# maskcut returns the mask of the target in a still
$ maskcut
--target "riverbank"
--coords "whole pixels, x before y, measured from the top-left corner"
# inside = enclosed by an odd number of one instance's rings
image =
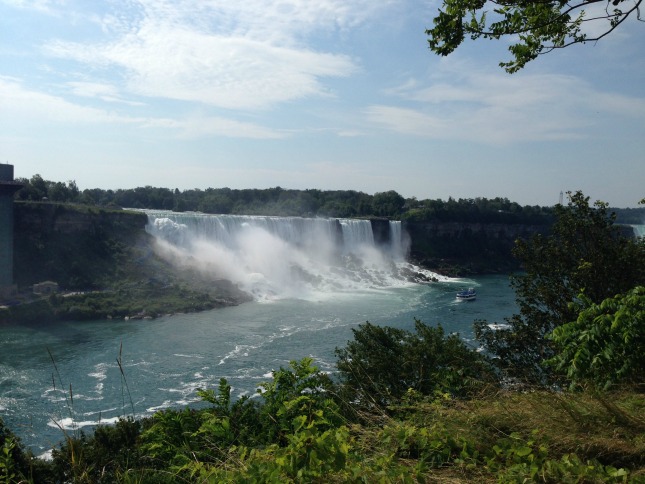
[[[108,320],[117,319],[136,321],[181,313],[190,313],[237,305],[250,300],[250,296],[244,293],[227,281],[215,281],[210,291],[198,291],[179,281],[173,284],[162,284],[149,280],[119,284],[115,287],[101,291],[93,291],[55,294],[45,297],[20,297],[8,306],[0,306],[0,323],[19,322]]]

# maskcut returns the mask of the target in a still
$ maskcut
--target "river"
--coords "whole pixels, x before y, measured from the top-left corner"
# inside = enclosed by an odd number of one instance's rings
[[[144,416],[163,408],[185,405],[197,401],[197,388],[215,388],[221,377],[227,377],[235,395],[253,394],[258,383],[268,379],[272,370],[288,365],[289,360],[311,356],[322,370],[334,372],[334,348],[343,346],[352,336],[351,330],[364,321],[412,330],[415,317],[429,324],[440,324],[449,332],[457,332],[470,342],[473,320],[480,318],[498,322],[515,311],[513,296],[506,277],[487,276],[466,280],[453,280],[425,285],[357,292],[318,301],[291,299],[246,303],[239,306],[192,314],[182,314],[146,321],[46,322],[40,324],[2,327],[0,347],[0,413],[8,426],[38,455],[64,438],[63,431],[87,430],[100,421],[108,423],[123,415]],[[473,285],[479,293],[476,302],[460,302],[455,299],[455,290]],[[119,357],[125,376],[123,380],[117,361]]]
[[[352,329],[364,322],[413,330],[415,317],[431,325],[441,324],[447,332],[458,333],[472,345],[472,323],[476,318],[498,323],[515,312],[514,296],[505,276],[485,276],[465,280],[443,278],[431,283],[411,282],[409,275],[425,272],[406,262],[400,224],[391,223],[390,241],[375,242],[368,221],[295,219],[195,215],[150,212],[149,231],[159,238],[159,254],[178,264],[217,275],[223,275],[254,296],[254,301],[237,306],[191,314],[179,314],[151,320],[72,322],[43,322],[27,325],[5,325],[0,328],[0,414],[5,422],[37,456],[46,452],[71,433],[90,430],[99,423],[110,423],[123,416],[146,417],[161,409],[197,403],[196,389],[216,388],[220,378],[226,377],[233,388],[233,396],[256,395],[257,384],[270,378],[272,370],[309,355],[323,371],[335,372],[334,350],[352,338]],[[477,288],[478,298],[470,303],[456,300],[456,291],[471,286]]]

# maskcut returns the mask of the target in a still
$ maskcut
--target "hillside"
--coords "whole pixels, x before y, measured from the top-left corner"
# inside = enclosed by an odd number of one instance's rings
[[[14,204],[15,216],[14,277],[20,292],[7,309],[0,312],[0,320],[67,319],[143,318],[178,312],[190,312],[237,304],[248,300],[248,296],[224,280],[204,280],[193,274],[179,272],[154,254],[152,237],[145,232],[146,216],[142,213],[65,204],[30,202]],[[60,293],[48,297],[36,297],[31,290],[32,284],[53,280],[59,285]]]

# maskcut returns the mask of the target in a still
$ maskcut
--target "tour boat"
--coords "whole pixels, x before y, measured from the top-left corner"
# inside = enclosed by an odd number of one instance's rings
[[[469,301],[475,300],[476,298],[476,292],[474,288],[470,288],[466,290],[459,291],[456,296],[458,300]]]

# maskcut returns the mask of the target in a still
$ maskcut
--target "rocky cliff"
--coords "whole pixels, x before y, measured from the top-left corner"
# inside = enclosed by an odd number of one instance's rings
[[[212,279],[206,280],[190,273],[181,273],[157,256],[154,250],[154,239],[144,230],[148,218],[145,214],[131,211],[101,209],[93,207],[60,204],[27,202],[14,204],[15,247],[14,252],[14,279],[20,291],[11,301],[5,301],[9,307],[0,306],[0,322],[13,321],[46,321],[56,319],[71,319],[75,320],[117,318],[140,319],[171,313],[196,311],[237,304],[250,298],[227,281]],[[52,281],[58,284],[59,292],[45,297],[32,294],[32,285],[44,281]]]
[[[248,300],[248,296],[228,282],[211,278],[207,280],[193,273],[181,273],[156,256],[152,237],[144,231],[148,216],[138,212],[72,205],[18,201],[15,205],[15,246],[14,279],[24,295],[24,301],[33,301],[35,297],[28,295],[33,284],[48,280],[57,282],[66,297],[53,297],[40,309],[62,319],[96,319],[114,317],[145,317],[180,311],[192,311],[233,304]],[[518,268],[510,252],[517,238],[525,238],[547,230],[547,226],[493,223],[419,222],[403,222],[403,229],[410,239],[410,258],[421,265],[449,275],[464,275],[478,273],[507,272]],[[380,244],[389,242],[389,223],[387,219],[373,219],[372,224],[375,241]],[[31,310],[37,306],[24,304],[19,306]],[[37,319],[43,319],[39,310]],[[69,292],[79,292],[71,297]]]
[[[546,225],[534,225],[490,223],[432,222],[406,222],[403,226],[410,238],[410,256],[412,260],[426,267],[453,275],[462,275],[480,273],[508,272],[519,269],[518,263],[512,256],[511,252],[516,240],[521,237],[527,239],[538,233],[546,233],[550,227]]]
[[[27,235],[37,233],[46,236],[57,234],[77,235],[102,231],[107,235],[118,238],[127,239],[138,236],[148,222],[145,214],[132,211],[97,208],[79,205],[29,202],[14,202],[15,228],[17,234]]]
[[[119,259],[127,248],[140,242],[147,219],[145,215],[140,213],[61,204],[28,202],[14,204],[15,261],[14,268],[14,280],[21,287],[45,280],[53,280],[70,289],[93,289],[105,284],[107,280],[117,275],[120,267]]]
[[[117,278],[126,276],[124,263],[132,256],[130,248],[138,247],[140,257],[149,257],[151,240],[144,230],[147,220],[146,214],[131,211],[102,209],[91,207],[48,203],[18,202],[15,206],[15,279],[19,286],[28,286],[44,280],[54,280],[67,289],[98,289]],[[507,272],[518,268],[511,254],[516,238],[529,238],[536,233],[545,233],[549,228],[545,225],[449,222],[403,222],[404,232],[410,236],[410,259],[429,268],[452,274]],[[389,222],[385,219],[373,219],[372,226],[376,243],[387,243],[389,236]]]

